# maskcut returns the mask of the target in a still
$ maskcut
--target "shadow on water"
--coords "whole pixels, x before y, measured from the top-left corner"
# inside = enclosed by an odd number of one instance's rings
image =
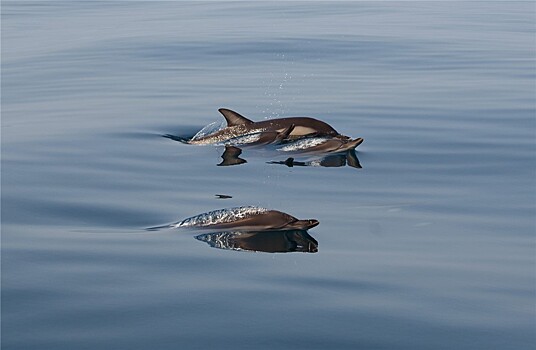
[[[318,242],[304,230],[290,230],[288,231],[271,231],[241,232],[221,232],[202,234],[194,237],[198,240],[208,243],[211,247],[225,250],[248,251],[274,253],[299,252],[312,253],[318,252]]]

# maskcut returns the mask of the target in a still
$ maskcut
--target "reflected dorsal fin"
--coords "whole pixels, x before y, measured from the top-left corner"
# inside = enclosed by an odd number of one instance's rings
[[[226,146],[224,152],[221,157],[224,160],[220,163],[216,165],[221,166],[228,166],[242,164],[248,162],[244,159],[238,157],[243,152],[240,148],[232,146]]]
[[[224,117],[226,119],[228,127],[245,124],[250,124],[254,122],[233,111],[228,109],[222,108],[220,108],[219,111]]]

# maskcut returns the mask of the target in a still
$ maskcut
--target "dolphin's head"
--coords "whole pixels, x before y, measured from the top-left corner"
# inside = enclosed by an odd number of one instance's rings
[[[315,219],[308,219],[304,220],[297,220],[286,225],[285,229],[292,229],[307,230],[312,228],[318,225],[319,221]]]
[[[338,134],[333,137],[335,138],[343,141],[347,141],[351,139],[350,137],[340,134]]]

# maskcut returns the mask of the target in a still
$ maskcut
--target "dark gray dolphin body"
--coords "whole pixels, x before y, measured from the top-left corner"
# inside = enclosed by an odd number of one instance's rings
[[[228,250],[264,252],[273,253],[300,252],[316,253],[318,250],[318,242],[304,230],[288,230],[284,231],[230,232],[222,232],[202,234],[195,237],[198,240],[208,243],[211,247]]]
[[[191,228],[211,230],[215,229],[220,230],[260,231],[278,230],[282,231],[287,230],[306,230],[319,225],[318,221],[314,219],[300,220],[288,214],[275,210],[271,210],[258,207],[248,206],[217,210],[194,216],[172,224],[154,228]]]
[[[222,108],[218,111],[223,115],[227,122],[227,126],[219,131],[198,138],[194,138],[185,142],[192,144],[215,144],[247,135],[258,136],[257,140],[252,137],[251,143],[266,144],[287,139],[293,139],[301,137],[316,135],[327,136],[335,136],[339,133],[326,123],[312,118],[304,117],[300,117],[282,118],[255,122],[229,109]]]

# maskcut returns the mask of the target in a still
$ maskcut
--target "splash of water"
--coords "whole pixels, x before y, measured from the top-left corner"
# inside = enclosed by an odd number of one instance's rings
[[[226,123],[225,120],[221,120],[223,121],[217,121],[209,124],[204,127],[198,132],[193,136],[191,140],[195,141],[202,138],[221,130],[226,127]]]

